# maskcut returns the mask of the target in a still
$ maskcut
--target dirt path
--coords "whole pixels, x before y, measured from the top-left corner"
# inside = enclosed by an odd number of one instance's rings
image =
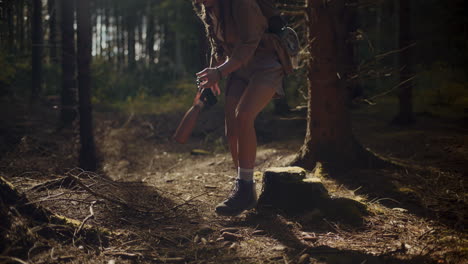
[[[103,174],[115,182],[110,182],[96,174],[81,179],[105,197],[116,197],[135,208],[126,208],[80,189],[63,187],[30,192],[31,187],[48,179],[63,176],[73,165],[74,155],[64,155],[71,152],[69,141],[77,135],[62,136],[52,132],[24,136],[18,146],[1,160],[2,174],[23,190],[27,191],[30,199],[56,212],[81,222],[86,219],[92,206],[95,214],[86,223],[93,227],[105,228],[111,232],[107,241],[89,242],[72,237],[41,240],[45,247],[30,255],[30,263],[152,263],[324,263],[328,264],[385,263],[466,263],[467,236],[464,230],[466,201],[462,173],[466,173],[467,141],[462,132],[445,128],[433,129],[434,124],[426,124],[406,130],[389,127],[364,115],[355,119],[356,132],[361,141],[378,152],[423,166],[433,165],[437,170],[420,175],[412,171],[361,171],[347,175],[346,179],[318,175],[332,195],[359,200],[367,205],[371,213],[360,226],[351,226],[345,223],[330,221],[319,211],[290,215],[280,211],[261,213],[253,210],[236,217],[218,217],[212,209],[230,192],[235,175],[229,155],[222,140],[222,131],[219,127],[219,120],[207,125],[209,129],[196,131],[193,140],[188,145],[178,145],[169,140],[178,116],[118,116],[114,114],[97,114],[97,139],[101,150]],[[268,167],[283,166],[291,160],[303,141],[304,120],[261,116],[257,126],[260,133],[256,169],[257,188],[260,194],[262,182],[261,173]],[[444,149],[450,149],[450,155],[440,155]],[[443,186],[428,191],[428,186]],[[416,134],[423,142],[413,140]],[[412,151],[400,146],[413,146]],[[57,162],[52,164],[49,154]],[[392,186],[391,190],[382,185]],[[430,148],[425,145],[431,141]]]
[[[119,144],[123,146],[118,152],[122,156],[108,162],[106,174],[119,180],[142,181],[151,186],[156,186],[169,198],[178,204],[183,204],[181,213],[184,217],[173,220],[159,227],[164,235],[177,238],[184,237],[189,241],[182,250],[172,254],[195,263],[308,263],[303,259],[309,259],[309,263],[402,263],[402,258],[407,263],[450,263],[455,253],[447,245],[453,245],[455,233],[434,221],[418,216],[394,203],[387,207],[381,205],[381,201],[392,198],[359,195],[348,189],[341,183],[329,178],[321,178],[333,196],[342,196],[362,201],[368,205],[373,214],[365,219],[364,225],[358,228],[348,226],[344,223],[334,223],[328,221],[315,212],[292,216],[285,215],[279,212],[269,215],[263,215],[253,211],[233,218],[219,217],[214,212],[214,207],[230,192],[235,175],[229,153],[225,150],[211,152],[217,148],[196,139],[190,144],[181,146],[169,141],[159,144],[143,139],[144,124],[149,121],[135,120],[133,124],[124,129],[113,130],[108,133],[108,145],[115,146]],[[258,193],[260,193],[262,181],[261,174],[268,167],[283,166],[292,160],[296,150],[300,147],[301,141],[296,139],[283,142],[261,143],[257,154],[256,175]],[[221,234],[227,230],[240,236],[225,240]],[[204,147],[207,154],[195,154],[192,150]],[[381,132],[374,142],[379,142],[385,134]],[[406,157],[394,147],[385,154],[392,151]],[[437,141],[440,134],[427,135]],[[463,141],[463,137],[452,139],[458,143]],[[363,130],[376,128],[360,126]],[[405,141],[404,136],[394,140]],[[433,150],[437,152],[439,146],[434,146]],[[419,134],[423,132],[417,128]]]

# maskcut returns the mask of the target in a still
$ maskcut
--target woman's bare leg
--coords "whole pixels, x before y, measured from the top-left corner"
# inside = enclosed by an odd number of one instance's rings
[[[238,105],[246,86],[246,85],[243,81],[236,79],[231,79],[231,82],[229,84],[228,94],[226,94],[225,105],[225,131],[234,165],[236,169],[239,167],[238,156],[238,133],[239,135],[238,127],[236,123],[236,109]]]
[[[255,164],[257,143],[256,134],[254,124],[255,119],[258,114],[270,101],[275,93],[275,88],[263,84],[253,83],[250,85],[256,85],[253,87],[247,87],[244,92],[236,108],[236,117],[238,145],[238,163],[240,168],[253,169]]]

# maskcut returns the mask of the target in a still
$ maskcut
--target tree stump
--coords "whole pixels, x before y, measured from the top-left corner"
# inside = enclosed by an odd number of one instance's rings
[[[262,192],[259,198],[257,210],[261,210],[269,208],[279,209],[289,213],[299,213],[307,211],[315,211],[319,210],[321,216],[329,219],[341,221],[351,224],[358,224],[362,223],[362,217],[368,213],[365,205],[355,200],[344,198],[335,198],[331,197],[320,179],[316,177],[307,177],[306,171],[300,167],[274,167],[266,170],[263,175],[263,183]]]

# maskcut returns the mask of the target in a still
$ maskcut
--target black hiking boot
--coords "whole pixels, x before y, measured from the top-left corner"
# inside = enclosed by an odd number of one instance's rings
[[[224,201],[216,206],[215,212],[219,215],[230,216],[234,216],[238,215],[244,211],[254,208],[256,206],[257,202],[255,183],[254,181],[245,181],[237,178],[235,186],[232,192],[228,198]]]

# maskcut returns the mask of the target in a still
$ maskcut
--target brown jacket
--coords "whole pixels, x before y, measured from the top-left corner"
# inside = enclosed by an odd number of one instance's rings
[[[276,53],[286,75],[292,72],[292,67],[291,62],[286,50],[282,47],[280,38],[275,34],[266,32],[268,27],[267,20],[257,2],[262,0],[218,0],[223,2],[223,10],[218,11],[224,13],[224,28],[221,30],[219,20],[220,14],[210,13],[213,19],[214,28],[217,37],[221,42],[225,51],[225,56],[240,63],[241,67],[246,66],[253,56],[260,56]],[[212,60],[211,67],[215,63],[212,55]]]

